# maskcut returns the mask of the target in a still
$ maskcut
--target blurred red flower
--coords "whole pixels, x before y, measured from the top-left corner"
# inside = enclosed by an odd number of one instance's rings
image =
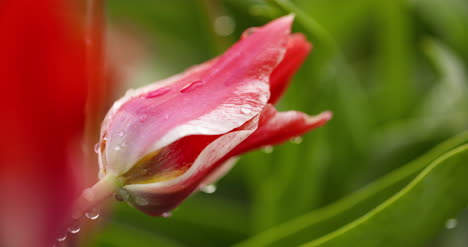
[[[86,51],[80,7],[71,5],[76,1],[54,0],[2,0],[0,4],[0,78],[1,82],[0,111],[1,115],[0,128],[2,132],[0,146],[0,193],[2,197],[0,205],[0,246],[16,247],[51,246],[55,238],[70,218],[71,204],[77,196],[78,187],[75,181],[76,174],[73,169],[79,169],[81,165],[81,140],[84,128],[85,103],[87,92]]]

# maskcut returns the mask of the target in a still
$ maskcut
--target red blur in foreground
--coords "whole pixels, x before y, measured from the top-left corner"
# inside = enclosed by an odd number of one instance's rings
[[[1,114],[0,127],[2,131],[0,149],[0,193],[1,197],[0,210],[0,246],[33,247],[52,246],[59,231],[64,229],[65,221],[70,219],[72,203],[78,194],[74,170],[79,168],[81,156],[80,140],[83,131],[86,93],[85,60],[85,49],[82,28],[76,25],[81,21],[75,17],[80,11],[68,5],[75,1],[51,0],[2,0],[0,4],[0,75],[1,85],[0,110]]]
[[[104,183],[118,192],[121,198],[127,201],[133,206],[150,215],[163,215],[176,207],[187,197],[202,186],[214,182],[232,167],[231,158],[246,152],[266,146],[278,144],[304,134],[309,131],[326,123],[331,117],[331,112],[325,112],[317,116],[309,116],[297,111],[277,112],[273,106],[283,94],[292,76],[303,62],[312,47],[302,34],[290,34],[293,16],[285,16],[245,34],[241,40],[235,44],[221,56],[200,65],[194,66],[183,73],[136,90],[131,90],[111,108],[102,125],[99,153],[101,183],[87,191],[88,198],[102,198]]]

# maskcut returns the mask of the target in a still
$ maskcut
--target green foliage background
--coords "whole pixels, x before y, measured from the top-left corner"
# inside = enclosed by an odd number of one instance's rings
[[[200,63],[222,52],[239,37],[242,31],[248,27],[262,25],[272,19],[293,12],[297,15],[293,30],[305,33],[314,46],[314,50],[295,78],[287,94],[278,106],[280,110],[299,110],[312,114],[331,109],[335,116],[328,125],[305,136],[301,144],[287,143],[275,148],[271,154],[260,151],[243,156],[231,173],[219,182],[217,192],[210,195],[199,193],[190,198],[168,218],[151,218],[124,204],[114,203],[112,212],[101,224],[93,236],[84,241],[83,246],[121,247],[126,246],[298,246],[401,246],[468,247],[468,133],[461,133],[468,129],[468,2],[464,0],[321,0],[271,1],[249,0],[141,0],[137,1],[113,0],[107,2],[108,22],[111,28],[135,40],[130,44],[109,38],[109,42],[114,43],[131,54],[139,51],[137,66],[126,78],[127,87],[136,87],[177,73],[191,65]],[[212,26],[217,16],[231,16],[235,22],[235,30],[230,36],[218,36]],[[456,218],[457,226],[452,229],[445,228],[446,220]]]

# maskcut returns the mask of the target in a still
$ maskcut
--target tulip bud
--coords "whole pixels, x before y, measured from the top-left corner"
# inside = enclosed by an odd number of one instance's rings
[[[150,215],[161,215],[172,210],[201,186],[215,181],[233,166],[232,158],[251,150],[280,143],[303,134],[316,127],[323,125],[332,116],[328,111],[315,117],[293,111],[280,113],[276,111],[273,105],[281,96],[293,74],[303,62],[311,47],[303,35],[290,33],[293,16],[285,16],[245,34],[243,38],[222,55],[205,63],[195,66],[180,74],[136,90],[132,90],[114,104],[103,122],[99,147],[100,177],[107,180],[110,176],[121,197],[133,206]]]

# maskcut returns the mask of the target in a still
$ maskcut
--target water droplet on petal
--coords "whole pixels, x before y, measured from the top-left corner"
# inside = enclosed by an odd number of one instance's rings
[[[121,131],[117,134],[121,137],[123,137],[124,133],[125,132]]]
[[[241,113],[248,114],[252,112],[251,107],[251,106],[247,104],[243,104],[245,105],[242,105],[240,109]]]
[[[101,142],[99,142],[95,144],[94,147],[94,151],[95,153],[99,153],[100,143]]]
[[[273,152],[273,148],[274,150],[273,146],[265,146],[262,150],[264,151],[262,152],[268,153],[268,154]]]
[[[124,201],[120,194],[116,193],[113,193],[114,199],[119,202],[123,202]]]
[[[212,184],[210,185],[203,185],[200,187],[200,191],[205,192],[203,193],[211,194],[215,192],[217,188],[216,185]]]
[[[66,240],[67,238],[67,232],[65,232],[61,234],[55,239],[59,242],[62,242]]]
[[[128,191],[123,189],[119,189],[114,195],[115,199],[118,201],[126,201],[128,200],[130,196]]]
[[[303,140],[302,137],[296,137],[292,139],[291,138],[291,142],[295,144],[299,144],[302,143]]]
[[[165,119],[169,119],[170,115],[169,114],[165,114],[164,117]]]
[[[457,219],[452,218],[452,219],[447,220],[445,226],[448,229],[452,229],[457,228],[455,227],[459,224],[458,223]]]
[[[67,228],[68,232],[73,233],[71,234],[75,234],[79,232],[80,230],[80,221],[76,220],[77,221],[72,222],[72,224]]]
[[[100,213],[98,208],[94,208],[90,210],[91,211],[86,212],[85,216],[89,219],[94,220],[98,219],[100,215],[99,213]]]
[[[121,146],[120,145],[116,145],[114,148],[115,151],[120,151],[121,150]]]
[[[164,212],[164,214],[163,212],[161,216],[164,218],[168,218],[172,216],[172,213],[170,212]]]
[[[252,27],[247,29],[242,33],[241,38],[242,39],[243,39],[249,36],[255,32],[258,28],[254,27]]]
[[[171,90],[168,88],[160,88],[148,93],[145,97],[148,98],[153,98],[164,95],[165,94]]]
[[[144,206],[148,205],[148,202],[145,198],[141,197],[136,197],[135,199],[135,203],[140,206]]]
[[[201,80],[197,80],[199,81],[195,81],[190,83],[186,85],[181,89],[180,90],[181,93],[187,93],[192,91],[198,88],[203,85],[203,81]]]

